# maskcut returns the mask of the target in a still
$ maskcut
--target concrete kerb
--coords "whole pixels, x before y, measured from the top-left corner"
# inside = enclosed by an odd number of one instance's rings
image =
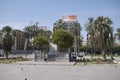
[[[20,65],[47,65],[60,66],[74,66],[74,62],[59,62],[53,61],[55,62],[51,62],[47,61],[47,62],[42,61],[44,62],[36,61],[26,61],[22,62],[18,62],[13,64]]]

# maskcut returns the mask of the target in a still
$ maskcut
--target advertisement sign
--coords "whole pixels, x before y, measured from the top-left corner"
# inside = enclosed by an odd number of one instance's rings
[[[39,26],[40,29],[47,30],[47,26]]]
[[[77,16],[75,15],[71,15],[67,16],[62,16],[62,19],[64,22],[69,21],[77,21]]]

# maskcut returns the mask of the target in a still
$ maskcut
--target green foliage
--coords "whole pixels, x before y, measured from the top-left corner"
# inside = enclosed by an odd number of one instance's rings
[[[33,48],[32,43],[31,41],[30,43],[30,39],[33,38],[33,39],[38,36],[46,36],[48,38],[51,36],[52,32],[48,30],[44,30],[42,29],[38,26],[38,22],[33,23],[31,22],[29,26],[26,26],[23,30],[24,34],[23,32],[23,36],[26,38],[26,42],[24,43],[26,43],[24,47],[24,49],[32,49]],[[36,48],[38,47],[37,45]]]
[[[116,53],[120,55],[120,46],[113,46],[111,49],[114,55]]]
[[[52,39],[53,43],[58,44],[56,45],[60,48],[67,48],[72,46],[74,41],[73,41],[74,39],[73,35],[65,30],[61,29],[57,30],[57,31],[53,33]]]
[[[10,51],[11,53],[12,43],[13,45],[12,41],[13,43],[12,39],[12,35],[11,37],[10,33],[12,30],[12,28],[8,26],[4,26],[6,27],[3,27],[2,31],[4,36],[3,35],[2,46],[7,60],[9,53]]]
[[[76,22],[75,22],[71,25],[70,32],[71,32],[75,35],[80,36],[80,31],[82,30],[82,26],[81,28],[80,23]]]
[[[0,49],[2,49],[2,32],[0,30]]]
[[[91,53],[92,51],[92,47],[88,46],[81,46],[80,49],[81,52],[86,52]]]
[[[99,51],[103,54],[103,58],[106,59],[106,55],[107,49],[112,47],[114,42],[113,39],[113,30],[111,26],[112,24],[112,20],[108,17],[98,16],[100,17],[96,17],[98,18],[94,20],[95,19],[91,18],[87,19],[90,21],[86,24],[85,28],[88,33],[87,36],[87,40],[88,40],[87,44],[91,46],[93,50],[92,49],[92,53],[94,50],[101,50]]]
[[[2,28],[2,32],[9,34],[12,30],[13,29],[9,26],[6,26]]]
[[[117,36],[117,38],[119,41],[120,43],[120,28],[119,29],[118,27],[117,32],[115,35]]]
[[[2,43],[3,41],[3,49],[5,52],[9,51],[10,52],[11,51],[12,43],[12,36],[10,35],[5,35],[5,38],[4,36]]]
[[[47,37],[43,36],[39,36],[35,38],[33,43],[34,47],[38,48],[36,49],[42,49],[40,50],[44,49],[47,49],[49,46],[49,42]]]
[[[57,31],[57,30],[59,30],[59,29],[63,29],[70,32],[74,35],[74,39],[75,40],[74,43],[75,43],[75,45],[73,45],[74,46],[74,50],[75,52],[80,52],[79,47],[81,45],[81,41],[80,38],[82,37],[80,36],[80,32],[82,30],[82,27],[80,26],[80,23],[78,21],[74,21],[72,22],[70,21],[70,22],[65,22],[62,19],[57,20],[53,25],[53,32]],[[60,43],[58,47],[59,47],[59,50],[60,50],[60,48],[67,48],[67,46],[66,47],[65,46],[62,47],[61,45],[64,45],[64,43],[63,42],[60,42]],[[77,45],[75,46],[75,45]],[[64,50],[64,49],[63,50]]]
[[[100,49],[94,49],[90,46],[86,45],[87,46],[81,46],[80,49],[81,52],[86,52],[91,54],[92,52],[97,55],[100,55],[100,51],[101,53]],[[106,53],[108,53],[111,54],[109,53],[116,54],[120,55],[120,46],[116,45],[118,46],[115,45],[114,46],[110,48],[105,48],[107,49]]]
[[[54,23],[53,26],[53,31],[55,31],[59,29],[63,29],[65,26],[64,27],[62,19],[60,19]]]

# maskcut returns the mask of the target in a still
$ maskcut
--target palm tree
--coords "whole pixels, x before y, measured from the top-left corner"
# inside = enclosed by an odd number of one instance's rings
[[[0,50],[2,47],[2,31],[0,29]]]
[[[24,30],[24,34],[22,35],[26,38],[24,48],[25,51],[27,47],[30,39],[32,35],[32,32],[30,27],[28,26],[23,29]]]
[[[94,19],[92,18],[88,18],[88,22],[89,21],[85,26],[85,30],[87,31],[87,37],[88,43],[87,41],[88,45],[92,46],[93,49],[94,36]]]
[[[38,37],[39,30],[40,30],[38,26],[38,22],[37,22],[34,24],[29,26],[31,30],[31,34],[32,36],[30,37],[35,38],[37,35]]]
[[[62,19],[60,19],[54,23],[53,26],[53,31],[55,31],[62,28],[63,30],[63,23]]]
[[[5,55],[6,60],[7,59],[10,52],[11,52],[12,42],[12,36],[10,34],[12,30],[13,29],[9,26],[6,26],[2,28],[3,35],[2,46],[3,44],[3,48]]]
[[[95,37],[95,33],[94,28],[95,28],[94,23],[94,18],[90,17],[89,19],[88,17],[88,22],[85,26],[85,30],[87,31],[87,46],[90,46],[92,50],[91,51],[91,55],[92,53],[91,58],[93,58],[93,55],[94,49],[98,49],[96,43]],[[97,38],[96,37],[96,39],[97,39]]]
[[[14,29],[12,34],[14,38],[14,49],[17,49],[17,40],[16,31]]]
[[[107,17],[99,16],[95,21],[95,34],[97,34],[98,38],[99,42],[98,40],[98,45],[100,46],[101,52],[103,55],[103,59],[106,60],[106,53],[107,49],[108,45],[107,47],[109,40],[110,42],[110,37],[112,42],[113,35],[112,37],[112,29],[111,25],[112,23],[111,19]]]
[[[72,25],[71,29],[70,27],[70,32],[71,32],[75,35],[74,38],[74,42],[75,40],[74,45],[74,51],[79,53],[80,51],[79,47],[80,49],[80,32],[82,29],[80,25],[80,23],[76,22],[75,21]]]
[[[119,44],[120,42],[120,28],[118,28],[117,31],[118,32],[114,35],[116,35],[118,40],[119,40]]]

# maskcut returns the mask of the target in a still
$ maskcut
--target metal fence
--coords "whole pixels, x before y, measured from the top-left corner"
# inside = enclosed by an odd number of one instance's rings
[[[39,50],[12,50],[10,54],[9,53],[9,58],[16,57],[30,58],[31,58],[36,61],[44,61],[45,56],[44,52],[42,52]],[[69,54],[68,53],[60,52],[56,52],[52,51],[54,52],[48,52],[47,57],[48,55],[47,60],[50,61],[69,61]],[[0,50],[0,54],[3,55],[4,54],[3,50]]]

